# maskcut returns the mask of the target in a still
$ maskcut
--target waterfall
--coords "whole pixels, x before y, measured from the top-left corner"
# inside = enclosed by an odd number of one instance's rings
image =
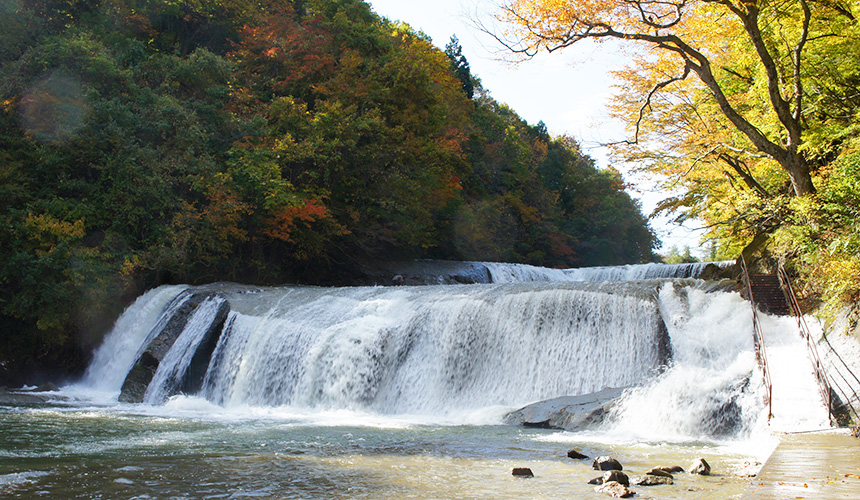
[[[125,312],[96,355],[83,383],[105,390],[123,390],[120,400],[160,404],[175,394],[194,394],[222,407],[283,406],[309,410],[345,409],[384,414],[448,415],[490,407],[513,407],[555,397],[586,394],[610,387],[631,387],[610,414],[608,424],[620,433],[649,434],[692,436],[707,425],[711,436],[748,432],[761,410],[751,336],[749,305],[735,292],[720,291],[707,281],[671,278],[655,279],[654,275],[691,276],[702,269],[693,265],[656,267],[651,265],[562,271],[515,265],[484,263],[495,284],[333,288],[292,286],[257,288],[226,284],[203,287],[165,287],[147,293]],[[123,397],[129,384],[142,388],[136,396]],[[601,275],[606,281],[591,281]]]
[[[653,292],[631,287],[610,289],[572,284],[525,284],[345,289],[300,288],[269,291],[269,311],[249,314],[236,307],[216,348],[204,382],[204,396],[221,405],[288,405],[313,408],[353,408],[388,413],[437,413],[496,405],[515,405],[564,394],[590,392],[608,386],[634,385],[653,375],[666,360],[668,347]]]
[[[654,263],[633,265],[594,267],[563,269],[552,269],[522,264],[494,263],[471,263],[476,266],[481,265],[488,270],[491,282],[496,283],[506,283],[536,281],[589,281],[593,282],[616,281],[627,281],[655,279],[697,278],[711,265],[722,268],[733,265],[734,261],[719,261],[715,262],[689,263],[685,264],[658,264]]]
[[[127,374],[144,348],[178,307],[181,302],[175,299],[187,286],[163,286],[146,292],[125,310],[94,354],[93,359],[82,380],[82,386],[105,392],[118,392]]]
[[[609,426],[616,435],[647,436],[651,439],[668,441],[689,439],[689,437],[728,437],[752,432],[762,415],[763,402],[753,348],[752,319],[749,304],[736,293],[709,293],[700,288],[679,286],[667,282],[659,291],[660,306],[672,342],[673,359],[671,368],[649,382],[629,391],[614,410]]]
[[[170,348],[158,367],[144,397],[144,401],[148,403],[162,403],[171,395],[186,388],[186,376],[194,360],[198,355],[198,350],[205,340],[208,334],[212,335],[213,328],[218,328],[222,325],[216,318],[225,305],[225,300],[219,297],[210,297],[202,301],[193,311],[179,336]]]
[[[624,281],[652,279],[696,278],[700,276],[707,266],[712,265],[723,268],[733,265],[734,261],[721,261],[717,262],[709,262],[682,264],[654,264],[656,263],[633,265],[598,267],[568,269],[564,271],[567,279],[577,281]]]

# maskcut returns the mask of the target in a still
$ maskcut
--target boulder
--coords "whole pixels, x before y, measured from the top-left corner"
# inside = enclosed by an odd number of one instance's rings
[[[531,478],[535,476],[530,468],[513,468],[512,472],[512,476],[525,478]]]
[[[671,474],[681,473],[685,471],[682,467],[675,465],[677,466],[661,466],[656,468],[666,472],[667,472]]]
[[[617,482],[626,486],[630,485],[629,477],[624,473],[619,470],[611,470],[605,472],[602,478],[603,480],[603,484],[610,482]]]
[[[646,475],[658,476],[663,477],[673,478],[672,474],[666,471],[661,468],[654,468],[645,473],[647,474]]]
[[[143,403],[144,396],[160,364],[185,329],[194,312],[205,300],[217,297],[216,293],[205,291],[189,291],[179,295],[171,305],[175,307],[170,317],[160,324],[161,329],[138,358],[124,381],[119,398],[119,402],[132,403]],[[209,358],[216,345],[230,310],[229,303],[223,299],[217,299],[221,300],[216,313],[212,316],[190,364],[184,373],[177,374],[175,392],[194,393],[200,388]]]
[[[594,393],[577,396],[567,396],[534,403],[506,415],[503,422],[511,425],[568,430],[572,431],[590,428],[600,424],[609,410],[624,391],[624,388],[607,388]]]
[[[615,459],[611,457],[605,456],[601,456],[603,457],[598,457],[593,461],[592,466],[594,470],[599,470],[603,471],[614,470],[620,471],[623,470],[623,466]]]
[[[706,475],[710,475],[711,471],[711,467],[704,458],[699,458],[690,466],[689,470],[691,474]]]
[[[673,478],[669,477],[652,475],[645,474],[647,475],[632,478],[631,481],[634,485],[639,486],[669,485],[673,484]]]
[[[586,455],[585,455],[574,449],[569,451],[568,450],[567,456],[572,459],[582,460],[586,460],[590,458]]]
[[[634,496],[635,492],[631,490],[626,486],[620,483],[612,481],[613,482],[608,482],[594,488],[594,492],[603,493],[616,498],[628,498]]]
[[[601,485],[604,483],[603,478],[603,476],[600,476],[589,480],[587,484],[596,485]]]

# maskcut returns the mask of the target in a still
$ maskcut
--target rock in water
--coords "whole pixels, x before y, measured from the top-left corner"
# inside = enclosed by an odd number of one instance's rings
[[[217,293],[194,291],[185,295],[181,294],[176,300],[185,300],[164,324],[161,330],[150,343],[137,360],[124,381],[119,398],[119,402],[132,403],[141,403],[149,385],[163,360],[183,332],[194,312],[205,300],[216,297]],[[229,303],[224,299],[218,306],[218,310],[212,317],[205,334],[186,373],[181,374],[183,377],[176,389],[191,394],[199,390],[204,375],[209,356],[214,349],[230,310]]]
[[[631,481],[634,485],[641,486],[669,485],[673,484],[673,479],[670,477],[650,475],[646,475],[631,479]]]
[[[619,470],[611,470],[604,473],[603,478],[603,484],[605,484],[613,481],[629,487],[630,484],[629,477],[624,473]]]
[[[604,483],[603,478],[603,476],[600,476],[589,480],[587,484],[597,485],[601,485]]]
[[[561,429],[566,430],[582,430],[596,425],[602,422],[606,414],[623,392],[624,388],[608,388],[594,393],[577,396],[567,396],[544,401],[532,404],[510,413],[504,417],[504,422],[511,425],[520,425],[532,427]]]
[[[685,471],[684,470],[683,468],[679,466],[662,466],[656,468],[671,474],[681,473]]]
[[[594,460],[592,465],[594,470],[608,471],[609,470],[616,470],[620,471],[623,470],[623,466],[615,459],[611,457],[605,456],[601,456],[603,457],[598,457]]]
[[[672,474],[666,471],[661,468],[654,468],[645,473],[647,474],[646,475],[658,476],[663,477],[673,478]]]
[[[620,483],[612,481],[614,482],[603,483],[603,485],[595,487],[595,491],[599,493],[603,493],[616,498],[628,498],[634,496],[636,493]]]
[[[567,456],[572,459],[582,460],[586,460],[590,458],[586,455],[585,455],[574,449],[573,450],[568,451]]]
[[[690,474],[706,475],[710,475],[711,471],[711,467],[704,458],[699,458],[691,465],[690,470]]]
[[[529,468],[513,468],[512,475],[516,477],[530,478],[534,477],[533,471]]]

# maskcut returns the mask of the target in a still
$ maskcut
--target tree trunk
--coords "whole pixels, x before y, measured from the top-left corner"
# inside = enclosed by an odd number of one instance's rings
[[[788,152],[779,162],[782,167],[786,170],[791,180],[796,196],[803,196],[809,194],[814,194],[816,191],[811,178],[809,166],[804,157],[799,153],[794,153]]]

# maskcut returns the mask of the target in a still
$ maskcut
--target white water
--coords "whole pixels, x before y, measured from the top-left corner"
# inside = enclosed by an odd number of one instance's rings
[[[770,428],[777,432],[797,432],[821,430],[829,427],[829,419],[826,407],[822,401],[807,350],[806,342],[800,335],[794,318],[762,316],[762,324],[773,386],[772,409],[774,417],[770,423]],[[817,321],[806,321],[812,327],[820,327]],[[820,330],[812,334],[817,337],[821,335]]]
[[[732,265],[734,261],[720,261],[669,265],[652,263],[620,266],[611,266],[562,269],[553,269],[521,264],[497,263],[487,262],[473,264],[486,267],[490,274],[490,278],[493,283],[514,283],[536,281],[584,281],[595,282],[618,281],[630,281],[650,279],[695,278],[701,275],[705,268],[712,264],[722,268]]]
[[[165,402],[171,391],[182,379],[189,367],[195,354],[207,331],[211,327],[212,319],[225,301],[220,298],[207,298],[194,310],[182,332],[159,365],[147,390],[144,397],[144,402],[152,404],[159,404]]]
[[[564,271],[568,280],[581,281],[628,281],[650,279],[685,278],[697,278],[710,263],[719,267],[726,267],[735,263],[731,261],[722,261],[720,262],[708,262],[670,265],[653,263],[647,264],[568,269]]]
[[[164,310],[186,286],[163,286],[146,292],[125,310],[106,337],[103,343],[94,353],[94,358],[82,380],[80,386],[103,392],[118,394],[126,374],[130,371],[135,361],[155,332],[159,331],[160,320],[166,321],[174,309]]]
[[[287,408],[288,415],[375,415],[440,422],[470,414],[470,421],[498,422],[506,409],[553,397],[582,394],[608,387],[639,386],[627,394],[605,428],[619,439],[678,441],[719,437],[742,439],[758,432],[767,432],[760,377],[753,355],[750,306],[735,293],[705,291],[704,281],[652,281],[598,284],[559,282],[383,288],[281,288],[227,293],[232,309],[209,366],[201,396],[227,411],[249,412],[251,408]],[[774,374],[774,412],[778,431],[826,427],[826,415],[816,393],[796,331],[783,319],[764,317],[763,322]],[[177,295],[179,286],[152,291],[127,310],[98,353],[83,384],[104,390],[118,390],[133,361],[132,353],[141,353],[160,320],[152,312]],[[176,373],[183,371],[198,342],[195,315],[161,367],[146,397],[151,403],[163,400]],[[668,330],[673,357],[671,367],[660,373],[661,322]]]
[[[389,414],[420,413],[437,415],[495,405],[518,405],[560,395],[588,393],[609,386],[627,386],[649,378],[659,366],[659,316],[652,297],[640,294],[583,289],[572,284],[564,285],[533,284],[345,289],[286,289],[269,291],[270,310],[255,314],[232,312],[228,335],[221,336],[206,378],[204,396],[218,404],[280,406],[327,409],[340,408],[368,410]]]
[[[712,439],[713,429],[733,423],[719,420],[720,409],[733,401],[740,413],[738,434],[748,434],[758,423],[763,407],[753,350],[751,308],[737,293],[708,293],[692,287],[676,287],[668,283],[660,290],[660,305],[667,323],[674,351],[673,367],[651,383],[632,390],[616,410],[610,426],[617,437],[637,438],[646,437],[650,440],[676,442],[693,438]],[[717,433],[721,437],[735,437],[733,432]],[[753,389],[744,390],[747,379]]]

